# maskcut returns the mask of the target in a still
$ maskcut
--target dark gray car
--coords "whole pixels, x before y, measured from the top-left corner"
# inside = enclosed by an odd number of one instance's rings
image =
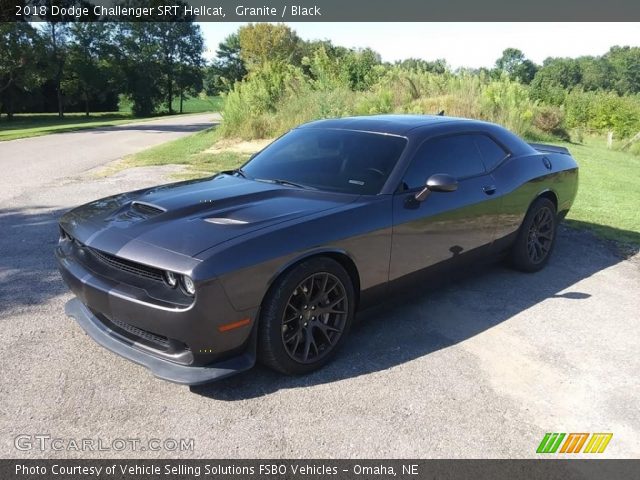
[[[577,192],[578,166],[565,148],[526,143],[502,127],[490,123],[445,117],[384,115],[318,121],[300,126],[272,143],[238,170],[220,173],[212,177],[116,195],[81,206],[65,214],[60,221],[60,240],[56,252],[62,277],[77,296],[66,309],[99,344],[150,369],[158,377],[187,385],[203,383],[251,368],[257,359],[288,375],[309,372],[325,364],[344,342],[357,309],[386,299],[395,289],[426,275],[490,257],[509,256],[514,266],[524,271],[538,271],[548,260],[554,245],[557,223],[568,213]]]

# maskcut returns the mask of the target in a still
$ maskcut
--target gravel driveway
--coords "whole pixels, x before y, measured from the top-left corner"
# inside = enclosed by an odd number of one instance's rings
[[[64,302],[71,298],[56,271],[52,252],[57,238],[55,219],[68,207],[102,196],[167,181],[176,167],[149,167],[132,169],[104,179],[81,172],[102,162],[88,159],[67,172],[64,158],[56,156],[52,165],[33,167],[37,182],[13,173],[3,179],[0,218],[0,439],[0,457],[210,457],[532,457],[545,432],[614,432],[605,457],[638,457],[640,453],[640,269],[637,257],[625,261],[612,247],[583,232],[562,228],[548,269],[528,276],[497,265],[437,289],[415,293],[361,314],[343,353],[328,368],[307,377],[287,378],[260,367],[232,379],[192,389],[154,379],[145,370],[97,346],[63,311]],[[122,438],[194,439],[194,449],[188,452],[148,451],[18,451],[13,440],[19,434],[45,434],[64,439],[100,438],[107,444]],[[21,142],[41,142],[48,138],[52,146],[60,139],[44,137]],[[1,163],[7,162],[0,143]]]

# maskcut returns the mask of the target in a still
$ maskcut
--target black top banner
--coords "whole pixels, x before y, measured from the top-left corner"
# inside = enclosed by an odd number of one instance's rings
[[[636,0],[456,0],[307,0],[66,0],[0,0],[0,21],[179,21],[184,20],[206,22],[367,22],[496,21],[586,21],[593,22],[616,21],[640,21],[640,1]]]

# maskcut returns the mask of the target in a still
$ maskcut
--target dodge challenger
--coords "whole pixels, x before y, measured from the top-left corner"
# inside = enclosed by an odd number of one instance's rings
[[[149,369],[158,378],[194,386],[250,369],[257,361],[286,374],[304,374],[327,364],[344,343],[357,310],[386,299],[396,290],[437,273],[492,258],[506,258],[519,270],[533,273],[544,267],[553,251],[558,223],[571,208],[578,186],[578,166],[566,148],[527,143],[501,126],[485,122],[440,116],[383,115],[315,121],[293,129],[252,157],[240,168],[204,178],[119,194],[77,207],[61,217],[59,242],[55,251],[61,275],[75,295],[65,309],[95,341],[110,350]]]

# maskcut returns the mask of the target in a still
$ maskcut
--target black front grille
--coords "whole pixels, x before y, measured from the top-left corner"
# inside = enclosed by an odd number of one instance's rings
[[[97,259],[111,267],[134,275],[161,282],[163,282],[163,271],[159,269],[151,267],[127,260],[115,256],[89,247],[85,247]]]
[[[160,347],[165,350],[168,350],[170,346],[170,343],[168,338],[139,328],[124,322],[114,319],[108,320],[117,327],[134,336],[156,345]]]

